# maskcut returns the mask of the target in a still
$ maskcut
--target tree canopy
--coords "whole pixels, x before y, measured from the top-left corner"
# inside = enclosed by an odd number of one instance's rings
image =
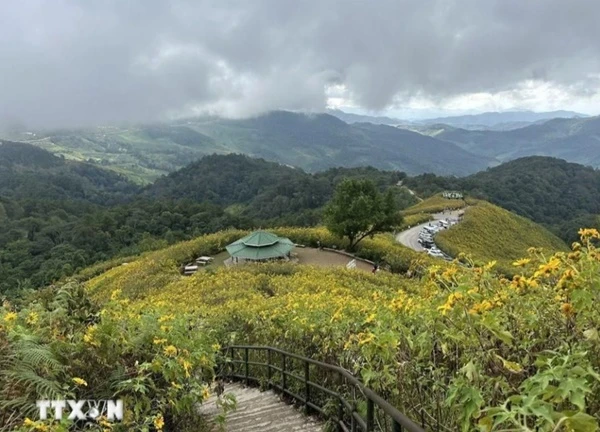
[[[347,179],[339,183],[332,199],[327,205],[324,213],[326,224],[329,230],[337,235],[348,238],[351,251],[361,240],[376,233],[392,230],[401,224],[402,218],[391,190],[384,193],[379,192],[373,181],[366,179]]]

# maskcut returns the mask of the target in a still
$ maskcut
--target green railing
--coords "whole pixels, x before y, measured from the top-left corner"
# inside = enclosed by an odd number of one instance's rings
[[[304,406],[307,413],[316,412],[326,419],[334,422],[339,432],[361,432],[391,431],[424,432],[424,430],[382,398],[364,385],[346,369],[287,352],[274,347],[237,345],[224,348],[224,363],[219,374],[221,378],[243,380],[248,386],[252,383],[264,383],[269,388],[281,392]],[[327,387],[332,379],[338,382],[334,389]],[[362,402],[362,415],[357,407],[357,401]],[[302,365],[294,367],[291,363],[295,361]],[[255,360],[250,360],[250,352],[254,353]],[[331,402],[338,406],[332,410]],[[274,374],[279,376],[279,380],[274,380]],[[321,384],[314,381],[318,376]],[[316,392],[321,392],[321,397],[317,397]],[[262,361],[256,361],[256,357],[261,357]],[[287,382],[290,377],[295,383]],[[354,396],[348,402],[349,394]],[[257,368],[260,372],[256,373]]]

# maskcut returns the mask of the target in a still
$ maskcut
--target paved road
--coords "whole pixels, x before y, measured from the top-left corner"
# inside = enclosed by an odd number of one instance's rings
[[[427,222],[422,224],[415,226],[407,230],[401,232],[396,235],[396,240],[403,245],[413,249],[417,251],[423,251],[425,250],[418,242],[420,230],[431,222]],[[464,209],[460,209],[450,212],[433,214],[434,220],[439,220],[449,218],[457,218],[459,213],[464,211]]]

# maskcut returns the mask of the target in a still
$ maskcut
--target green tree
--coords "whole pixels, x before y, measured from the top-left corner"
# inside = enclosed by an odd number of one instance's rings
[[[365,179],[346,179],[337,185],[333,198],[327,205],[324,213],[326,225],[331,232],[337,235],[348,238],[349,242],[348,250],[353,250],[360,241],[368,236],[372,236],[376,233],[392,230],[401,224],[402,218],[397,206],[395,198],[391,190],[383,194],[379,192],[373,181]]]

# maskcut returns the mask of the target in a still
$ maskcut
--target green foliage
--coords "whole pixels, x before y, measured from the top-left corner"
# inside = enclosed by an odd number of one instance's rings
[[[201,316],[222,343],[271,345],[344,367],[359,376],[394,405],[414,419],[425,419],[428,429],[499,431],[595,431],[599,424],[595,415],[600,409],[600,360],[598,299],[599,252],[594,245],[600,235],[596,230],[583,230],[583,239],[570,253],[560,252],[552,256],[535,250],[521,264],[523,273],[510,280],[498,276],[490,266],[472,268],[435,261],[420,262],[428,267],[419,276],[410,278],[385,272],[375,274],[332,268],[328,269],[288,264],[248,265],[202,272],[188,278],[175,275],[172,268],[178,264],[169,257],[180,258],[195,250],[215,248],[232,237],[240,238],[244,232],[224,232],[151,253],[125,267],[116,267],[86,283],[96,298],[108,298],[112,288],[122,286],[124,296],[131,299],[129,310],[134,314],[160,303],[174,311]],[[324,229],[282,228],[276,233],[306,244],[343,242]],[[394,244],[390,235],[378,235],[361,243],[359,253],[398,256],[407,250]],[[408,250],[417,264],[420,255]]]
[[[368,236],[372,236],[376,233],[393,230],[401,224],[402,218],[396,205],[393,194],[389,192],[383,195],[378,192],[374,183],[368,180],[348,180],[343,181],[337,186],[334,196],[325,209],[325,219],[327,226],[331,232],[339,236],[348,238],[349,242],[348,249],[353,250],[358,242]]]
[[[444,198],[440,195],[434,195],[408,208],[402,212],[405,215],[412,215],[422,213],[432,214],[441,212],[450,209],[459,209],[464,207],[467,205],[467,201],[462,199],[450,199]]]
[[[542,227],[524,218],[489,203],[480,202],[465,210],[465,216],[460,223],[438,233],[435,239],[436,243],[440,249],[452,256],[466,255],[480,264],[496,261],[498,271],[511,276],[515,271],[512,262],[525,255],[530,247],[542,248],[547,253],[567,250],[566,244]]]
[[[589,167],[547,157],[533,156],[515,160],[464,178],[441,177],[430,174],[405,179],[403,183],[423,196],[427,196],[446,190],[462,190],[477,198],[484,199],[543,225],[569,243],[578,239],[577,230],[583,226],[598,226],[597,217],[600,213],[600,172]]]
[[[74,424],[47,421],[44,429],[41,422],[30,420],[37,417],[36,399],[122,399],[125,411],[123,422],[114,424],[112,430],[117,431],[178,430],[184,430],[195,413],[197,405],[207,398],[214,373],[215,357],[219,348],[212,332],[198,317],[186,314],[172,314],[158,304],[134,315],[129,309],[129,300],[120,298],[118,290],[112,292],[107,301],[101,305],[92,302],[79,284],[71,283],[56,290],[43,291],[25,308],[18,310],[7,304],[0,308],[0,348],[4,354],[0,363],[0,407],[5,416],[0,416],[0,429],[24,431],[39,427],[44,430],[65,431]],[[91,430],[102,431],[105,427],[100,420]],[[189,337],[190,331],[194,332],[194,338]]]

